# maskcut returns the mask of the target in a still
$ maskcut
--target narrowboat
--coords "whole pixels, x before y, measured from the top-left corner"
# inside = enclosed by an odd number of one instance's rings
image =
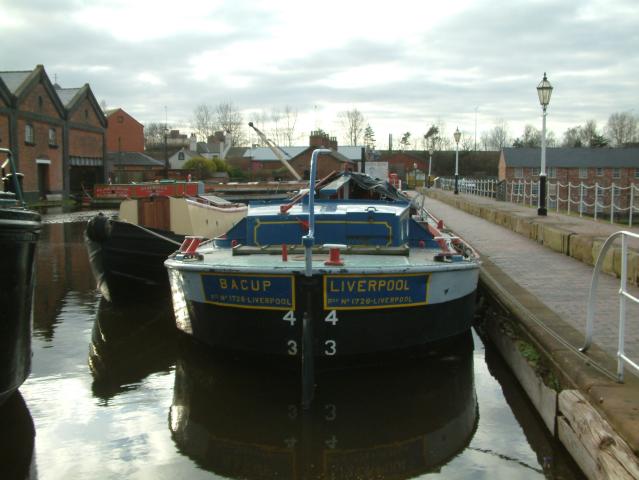
[[[139,198],[123,200],[120,204],[118,216],[110,216],[99,213],[88,222],[85,234],[85,239],[92,269],[98,288],[108,301],[124,302],[136,299],[145,294],[161,295],[168,299],[169,292],[167,275],[163,263],[171,253],[177,250],[186,235],[195,235],[212,238],[224,232],[245,216],[247,209],[246,204],[232,203],[218,197],[204,195],[203,186],[198,196],[181,196],[151,195]]]
[[[444,228],[443,224],[390,184],[356,172],[336,172],[316,183],[318,155],[325,151],[320,149],[312,153],[309,188],[287,203],[271,202],[251,203],[246,217],[212,242],[199,243],[201,238],[188,236],[179,249],[166,260],[177,327],[198,341],[215,348],[250,355],[267,356],[298,364],[312,372],[316,363],[327,366],[378,359],[384,354],[420,353],[438,343],[468,333],[473,318],[480,259],[470,245]]]
[[[7,155],[2,164],[3,178],[3,190],[0,194],[0,248],[3,253],[3,264],[0,279],[0,405],[12,395],[29,375],[31,368],[32,305],[35,276],[34,267],[36,247],[41,227],[41,219],[40,214],[25,207],[19,180],[11,154],[8,149],[0,148],[0,154]],[[3,176],[8,164],[12,173]]]

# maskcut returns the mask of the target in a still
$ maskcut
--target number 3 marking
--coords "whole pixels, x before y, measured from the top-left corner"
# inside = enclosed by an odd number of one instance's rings
[[[325,343],[326,348],[324,352],[326,356],[332,356],[336,354],[336,348],[337,344],[336,341],[332,340],[326,340]]]

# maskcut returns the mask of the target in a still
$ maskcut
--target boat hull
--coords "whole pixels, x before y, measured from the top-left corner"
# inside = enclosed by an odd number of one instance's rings
[[[99,214],[89,221],[85,234],[85,238],[91,266],[99,289],[105,298],[114,302],[124,302],[134,300],[142,295],[155,294],[168,295],[168,280],[164,263],[167,257],[177,249],[185,236],[158,229],[141,229],[135,225]]]
[[[220,350],[231,350],[251,355],[260,355],[289,360],[294,364],[299,362],[302,349],[304,317],[312,333],[312,350],[320,365],[346,365],[378,360],[381,354],[395,355],[429,351],[435,345],[468,332],[473,318],[478,269],[471,269],[426,273],[430,291],[425,301],[412,306],[401,305],[390,308],[373,308],[369,307],[340,309],[327,306],[325,275],[318,275],[309,279],[301,275],[294,275],[294,301],[290,310],[279,308],[251,308],[208,301],[202,284],[209,273],[182,271],[168,266],[177,327],[199,341]],[[455,284],[458,288],[454,294],[451,288]]]
[[[4,260],[0,279],[0,404],[15,392],[28,376],[31,368],[31,349],[32,311],[34,280],[34,263],[36,246],[41,226],[39,214],[28,210],[8,208],[0,210],[0,249],[3,253]]]

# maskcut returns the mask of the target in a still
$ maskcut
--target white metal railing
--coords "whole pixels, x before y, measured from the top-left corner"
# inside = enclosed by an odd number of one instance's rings
[[[635,199],[639,198],[639,185],[634,184],[624,187],[612,183],[608,186],[602,186],[597,182],[593,185],[582,183],[574,184],[569,182],[565,184],[550,180],[547,184],[547,203],[548,209],[555,209],[557,213],[564,212],[569,214],[578,212],[580,216],[591,215],[595,220],[607,218],[611,224],[615,222],[615,218],[623,215],[629,226],[633,226],[634,216],[639,210],[639,206],[635,205]],[[539,181],[520,179],[506,182],[504,200],[534,207],[538,205]],[[496,198],[499,181],[494,179],[484,179],[458,178],[458,191],[462,193]],[[454,178],[438,178],[434,186],[447,190],[454,190]]]
[[[497,185],[499,181],[495,179],[469,178],[458,178],[458,189],[460,193],[469,194],[485,197],[495,198]],[[444,190],[454,190],[454,179],[441,177],[436,180],[435,185]]]
[[[639,365],[628,358],[625,354],[625,333],[626,311],[626,301],[629,300],[639,304],[639,299],[630,294],[627,290],[627,256],[628,252],[627,241],[627,237],[632,237],[639,240],[639,234],[626,231],[618,231],[607,238],[602,247],[593,270],[593,273],[589,295],[586,324],[586,336],[584,346],[579,350],[585,353],[592,343],[594,318],[596,310],[595,294],[598,286],[598,282],[605,257],[609,249],[613,244],[617,237],[621,237],[621,248],[622,252],[621,263],[621,274],[619,294],[619,326],[617,360],[617,377],[619,382],[623,382],[624,365],[627,364],[639,372]]]
[[[639,186],[632,184],[626,187],[622,187],[613,183],[606,187],[602,186],[597,182],[593,185],[589,185],[582,182],[578,184],[554,182],[548,181],[548,188],[547,205],[555,208],[557,212],[564,211],[569,214],[577,211],[581,217],[585,214],[590,215],[595,219],[608,217],[610,223],[614,223],[616,215],[627,213],[628,226],[633,226],[633,219],[635,212],[639,211],[639,207],[635,205],[636,194],[639,190]],[[507,199],[514,203],[520,203],[532,206],[536,205],[538,201],[538,182],[521,180],[515,180],[507,183]]]

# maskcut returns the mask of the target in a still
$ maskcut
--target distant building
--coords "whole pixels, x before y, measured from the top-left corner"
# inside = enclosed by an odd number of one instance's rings
[[[566,185],[566,189],[560,191],[560,196],[567,199],[567,185],[572,183],[571,195],[573,203],[578,201],[580,193],[578,185],[582,183],[589,186],[609,187],[613,184],[617,187],[627,187],[632,184],[639,184],[639,148],[546,148],[546,170],[550,194],[554,195],[556,184]],[[514,194],[524,193],[524,183],[538,182],[541,165],[541,150],[537,148],[504,148],[501,153],[499,163],[499,179],[517,183],[514,188]],[[621,208],[629,207],[630,189],[615,191],[615,204]],[[594,204],[595,196],[595,189],[587,189],[584,193],[584,201],[589,204]],[[608,190],[598,199],[603,204],[610,204],[610,190]],[[536,196],[536,184],[530,188]],[[551,208],[555,206],[548,201]],[[513,191],[508,189],[509,194]]]
[[[121,108],[106,110],[106,115],[108,123],[106,135],[107,152],[144,152],[145,147],[144,134],[144,126],[129,114]]]
[[[321,177],[333,170],[341,171],[347,169],[358,171],[363,147],[357,146],[339,147],[335,137],[330,137],[322,131],[313,131],[309,138],[309,146],[294,146],[281,148],[287,161],[291,164],[302,178],[309,178],[311,152],[317,148],[330,148],[334,153],[328,154],[319,164],[317,177]],[[249,178],[257,180],[277,178],[292,180],[293,176],[277,157],[269,147],[256,147],[245,150],[244,156],[248,161]]]
[[[28,201],[42,199],[57,200],[79,190],[84,182],[102,181],[104,177],[104,159],[106,155],[105,132],[107,121],[88,84],[78,88],[64,88],[52,84],[43,66],[39,64],[34,70],[22,71],[0,71],[0,146],[11,149],[19,171],[24,174],[23,190]]]

